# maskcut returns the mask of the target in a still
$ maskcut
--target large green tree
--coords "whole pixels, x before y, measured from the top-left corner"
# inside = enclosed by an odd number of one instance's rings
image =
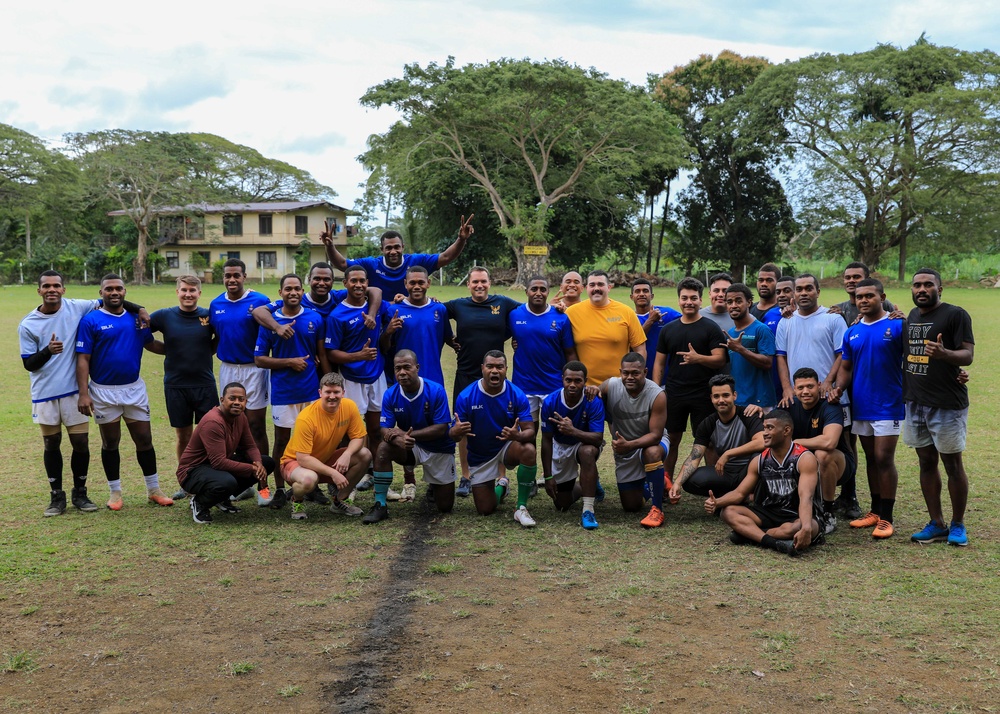
[[[684,161],[685,148],[676,120],[643,89],[561,61],[539,62],[505,59],[458,68],[451,57],[445,64],[406,65],[402,78],[389,80],[368,90],[361,100],[366,107],[393,106],[404,117],[374,141],[362,160],[369,169],[384,171],[391,185],[406,173],[419,174],[437,163],[459,169],[478,190],[485,193],[506,242],[514,252],[520,280],[528,273],[543,270],[547,256],[526,254],[526,246],[550,246],[553,207],[575,195],[598,201],[611,201],[623,193],[629,177],[638,176],[647,164],[680,166]]]
[[[899,276],[904,277],[908,236],[920,234],[931,218],[978,195],[995,215],[997,200],[997,164],[1000,135],[997,108],[1000,103],[1000,57],[991,51],[970,52],[935,45],[922,38],[905,50],[885,44],[860,54],[821,54],[767,69],[746,93],[757,131],[770,129],[809,170],[812,179],[800,185],[813,229],[820,231],[837,224],[850,226],[855,257],[875,267],[885,250],[900,247]]]

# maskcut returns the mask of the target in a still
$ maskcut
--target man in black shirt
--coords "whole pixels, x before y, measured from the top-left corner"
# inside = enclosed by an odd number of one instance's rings
[[[968,542],[964,519],[968,496],[968,478],[961,458],[965,448],[969,402],[967,387],[959,378],[960,368],[971,364],[974,356],[974,339],[970,315],[962,308],[941,302],[942,287],[940,274],[933,269],[922,268],[915,273],[910,287],[915,308],[909,313],[907,323],[907,349],[904,370],[904,395],[906,419],[904,434],[904,443],[916,449],[919,462],[921,487],[931,520],[924,529],[914,534],[910,539],[921,544],[946,540],[951,545],[966,546]],[[938,467],[939,455],[948,477],[948,488],[952,503],[951,525],[945,526],[941,501],[942,483]]]

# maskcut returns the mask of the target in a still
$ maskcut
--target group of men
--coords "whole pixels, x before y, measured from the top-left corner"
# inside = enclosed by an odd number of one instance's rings
[[[844,270],[849,300],[829,309],[819,306],[820,286],[814,275],[785,276],[771,263],[757,271],[757,296],[723,272],[708,279],[710,305],[702,307],[703,283],[687,277],[677,285],[678,310],[654,304],[653,285],[642,279],[631,285],[632,307],[610,298],[612,284],[604,271],[566,273],[555,296],[543,276],[527,280],[525,304],[491,292],[489,270],[475,266],[467,277],[470,296],[441,303],[429,298],[430,272],[457,259],[474,229],[463,216],[456,242],[439,255],[406,254],[399,233],[384,233],[381,257],[348,260],[335,248],[329,229],[322,234],[329,262],[314,263],[305,282],[292,273],[281,278],[276,302],[245,286],[246,269],[239,260],[226,261],[223,292],[206,309],[199,307],[200,280],[184,275],[177,282],[178,306],[149,314],[127,301],[120,277],[104,276],[98,301],[67,300],[61,275],[49,270],[38,279],[42,304],[20,323],[21,355],[31,378],[35,422],[41,425],[51,497],[45,516],[64,513],[60,424],[66,426],[72,446],[73,506],[89,512],[98,508],[87,496],[87,418],[92,412],[100,428],[111,510],[123,508],[118,445],[122,418],[133,439],[150,502],[173,504],[159,486],[145,386],[139,375],[143,349],[164,355],[165,406],[177,439],[179,498],[189,494],[194,522],[211,523],[213,508],[236,512],[235,499],[256,495],[259,505],[280,508],[290,500],[292,519],[305,519],[307,500],[371,524],[389,517],[388,502],[415,498],[414,466],[422,465],[429,496],[442,513],[452,510],[455,496],[470,496],[479,514],[496,512],[510,488],[507,469],[516,469],[515,521],[525,528],[537,524],[527,507],[539,485],[561,511],[581,500],[581,526],[598,529],[595,507],[604,497],[596,464],[606,442],[610,444],[621,505],[629,513],[649,508],[640,523],[648,529],[664,525],[664,499],[677,504],[683,491],[703,496],[707,513],[720,513],[736,542],[754,542],[794,555],[836,529],[838,511],[879,539],[891,536],[898,477],[893,456],[904,419],[906,441],[918,451],[922,489],[932,521],[911,539],[965,545],[964,511],[968,485],[962,461],[968,403],[963,366],[971,364],[974,344],[969,315],[941,301],[941,277],[930,268],[917,271],[910,286],[915,306],[905,321],[860,262]],[[859,508],[854,489],[856,436],[864,451],[872,502],[867,516]],[[446,344],[458,352],[450,407],[440,358]],[[953,510],[949,524],[942,515],[939,456],[947,472]],[[375,504],[367,514],[353,504],[353,491],[374,488]],[[683,434],[690,426],[695,444],[676,471]],[[391,490],[394,463],[404,468],[403,493]],[[212,367],[213,354],[220,359],[221,402]],[[269,403],[275,428],[271,445],[265,425]],[[343,272],[344,290],[333,291],[334,268]],[[504,349],[509,339],[514,347],[511,378]]]

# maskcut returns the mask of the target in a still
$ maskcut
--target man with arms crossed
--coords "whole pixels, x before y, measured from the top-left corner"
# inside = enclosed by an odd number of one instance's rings
[[[76,345],[77,358],[76,373],[79,392],[78,410],[89,417],[92,412],[100,429],[102,440],[102,461],[110,492],[108,508],[117,512],[123,508],[119,446],[123,416],[136,449],[136,458],[143,473],[149,502],[169,507],[174,503],[159,487],[155,451],[152,443],[147,389],[140,375],[142,353],[145,345],[154,340],[148,328],[141,328],[139,320],[124,310],[125,286],[120,276],[109,274],[102,278],[100,292],[104,307],[85,316],[79,326]]]
[[[584,394],[587,378],[587,368],[581,361],[570,361],[563,367],[562,382],[563,386],[546,397],[541,408],[540,420],[542,431],[541,451],[545,487],[557,510],[567,511],[576,500],[582,497],[583,505],[581,524],[584,529],[593,530],[599,527],[594,510],[598,485],[597,462],[603,441],[605,413],[602,399],[596,396],[588,400]],[[579,471],[579,484],[575,483]]]
[[[392,466],[394,462],[406,466],[422,466],[425,480],[440,513],[448,513],[453,509],[456,474],[455,465],[455,442],[447,435],[452,420],[445,388],[440,384],[419,376],[420,366],[413,351],[404,349],[397,352],[393,360],[395,383],[384,395],[381,410],[381,437],[375,450],[374,465],[375,505],[361,521],[365,524],[373,524],[388,518],[387,495],[393,477]]]
[[[968,540],[964,519],[968,496],[968,479],[961,455],[965,449],[969,401],[967,387],[958,379],[960,368],[971,364],[974,356],[974,338],[970,316],[962,308],[940,301],[943,290],[940,274],[931,268],[922,268],[916,272],[911,283],[911,294],[915,306],[907,318],[907,349],[904,374],[904,393],[906,420],[904,442],[916,450],[919,461],[921,490],[931,519],[925,528],[910,537],[919,544],[946,540],[951,546],[967,546]],[[938,465],[939,456],[945,467],[952,506],[952,517],[949,525],[945,524],[941,500],[942,483]]]
[[[792,441],[792,419],[785,410],[776,409],[764,416],[764,442],[767,449],[750,463],[746,477],[735,490],[718,498],[711,492],[705,502],[705,511],[711,515],[721,508],[721,519],[733,529],[729,539],[735,544],[754,543],[794,557],[811,545],[819,543],[819,490],[816,458],[806,448]],[[743,505],[752,494],[754,498],[752,505]]]
[[[481,380],[468,386],[456,399],[455,420],[449,431],[450,439],[468,439],[468,457],[474,502],[478,513],[488,515],[494,512],[506,493],[508,485],[507,476],[497,478],[498,470],[517,467],[518,495],[514,519],[524,528],[533,527],[536,523],[527,510],[526,506],[536,470],[536,452],[534,442],[534,427],[527,398],[522,391],[506,379],[507,365],[506,357],[501,351],[491,350],[484,356]]]

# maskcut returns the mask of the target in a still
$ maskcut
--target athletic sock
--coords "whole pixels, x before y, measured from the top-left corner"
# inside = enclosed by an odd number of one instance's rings
[[[89,470],[90,454],[89,448],[86,450],[73,450],[71,456],[71,469],[75,488],[85,488]]]
[[[893,512],[895,499],[881,498],[879,514],[881,519],[893,523]]]
[[[416,484],[415,477],[415,473],[413,467],[404,467],[403,476],[404,474],[404,484]]]
[[[517,471],[517,507],[526,506],[532,489],[535,484],[535,480],[537,472],[537,466],[531,466],[519,465]]]
[[[373,476],[374,482],[374,494],[376,503],[383,506],[387,506],[387,494],[393,479],[393,471],[383,472],[375,471]]]
[[[502,501],[508,490],[509,480],[505,475],[496,480],[495,485],[495,493],[498,502]]]
[[[834,512],[835,506],[835,500],[823,500],[823,510],[825,514],[830,514]]]
[[[150,475],[145,475],[143,476],[147,491],[151,491],[159,488],[158,474],[155,473]]]
[[[777,539],[765,533],[763,537],[760,542],[761,546],[770,549],[774,549],[777,542]]]
[[[116,491],[121,492],[122,488],[120,479],[117,479],[108,481],[109,491],[113,492]]]
[[[117,488],[111,490],[120,490],[120,451],[117,449],[110,450],[101,448],[101,457],[103,468],[109,483],[114,482],[119,484]]]
[[[662,460],[645,465],[645,480],[649,490],[650,495],[651,505],[662,510],[665,483],[664,480],[664,469]]]
[[[63,459],[61,451],[57,449],[53,450],[43,450],[43,462],[49,484],[52,491],[60,491],[63,487],[62,481]]]
[[[872,501],[871,512],[877,514],[881,513],[881,500],[880,495],[872,494]]]
[[[158,480],[156,458],[155,449],[151,448],[146,451],[136,451],[136,458],[144,477],[156,477],[156,485],[150,486],[147,478],[147,486],[151,488],[158,488]]]
[[[583,506],[582,511],[585,512],[594,512],[595,497],[586,497],[582,497]]]

